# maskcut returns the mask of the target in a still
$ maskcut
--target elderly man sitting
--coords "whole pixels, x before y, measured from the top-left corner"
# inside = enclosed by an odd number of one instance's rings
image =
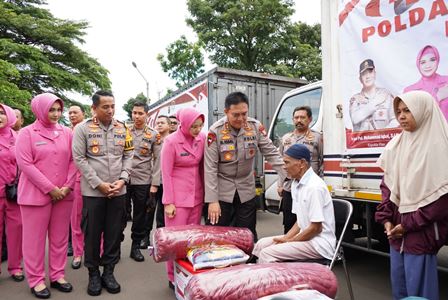
[[[301,144],[295,144],[286,151],[284,156],[285,168],[289,178],[293,179],[291,191],[293,202],[291,211],[297,215],[297,221],[287,234],[273,237],[267,237],[258,241],[253,250],[253,255],[259,258],[259,263],[264,263],[290,260],[326,258],[331,259],[334,253],[336,241],[335,234],[335,222],[333,206],[331,197],[326,185],[320,177],[316,175],[310,165],[310,153],[307,147]]]

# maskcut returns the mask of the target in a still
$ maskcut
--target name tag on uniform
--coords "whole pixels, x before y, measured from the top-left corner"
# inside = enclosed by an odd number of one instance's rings
[[[187,152],[182,152],[184,153],[180,153],[181,158],[182,157],[184,156],[188,156],[191,154]]]
[[[230,151],[234,151],[235,149],[235,145],[233,144],[224,144],[226,145],[221,145],[220,147],[220,151],[223,152]]]
[[[257,146],[258,145],[254,142],[244,142],[244,148],[256,148]]]
[[[40,142],[36,142],[35,144],[36,146],[45,145],[48,143],[43,141],[42,141]]]

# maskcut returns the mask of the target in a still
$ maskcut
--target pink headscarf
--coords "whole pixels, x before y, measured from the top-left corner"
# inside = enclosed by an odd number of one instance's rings
[[[36,96],[32,99],[31,103],[31,107],[32,111],[36,117],[38,122],[42,125],[47,128],[54,128],[58,125],[50,122],[48,118],[48,114],[50,109],[54,102],[59,101],[63,110],[63,102],[60,98],[53,94],[49,93],[44,93]]]
[[[193,108],[183,108],[176,113],[176,118],[180,121],[180,125],[178,131],[182,132],[183,136],[184,134],[185,139],[191,143],[194,139],[194,138],[190,133],[190,128],[195,121],[199,118],[201,118],[204,123],[205,118],[204,114],[200,113],[200,112]]]
[[[427,54],[434,54],[435,57],[437,61],[437,67],[440,61],[440,56],[437,48],[431,45],[427,45],[420,50],[417,56],[416,62],[417,68],[422,76],[428,78],[430,78],[436,76],[437,73],[435,72],[429,77],[424,76],[421,71],[420,68],[420,61],[423,56]]]
[[[11,135],[11,127],[15,124],[17,119],[14,111],[12,108],[4,104],[0,104],[0,105],[4,110],[6,114],[7,118],[7,122],[6,126],[0,129],[0,136],[6,137],[10,137]]]

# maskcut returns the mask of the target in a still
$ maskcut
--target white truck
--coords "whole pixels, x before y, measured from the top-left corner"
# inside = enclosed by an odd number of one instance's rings
[[[382,177],[382,170],[375,164],[388,141],[400,131],[395,119],[385,121],[392,101],[392,97],[410,89],[425,89],[425,85],[418,85],[435,74],[448,75],[448,1],[436,0],[322,0],[322,48],[323,70],[322,81],[298,88],[289,92],[284,96],[275,113],[269,129],[270,138],[278,144],[281,137],[287,132],[293,130],[292,115],[293,109],[298,106],[307,105],[312,108],[313,116],[312,129],[323,133],[324,149],[324,179],[333,196],[350,200],[354,206],[354,214],[352,220],[352,229],[346,241],[352,247],[381,254],[388,250],[387,243],[382,227],[374,222],[375,208],[382,199],[379,187]],[[270,166],[265,163],[264,176],[265,200],[269,211],[279,211],[280,200],[277,194],[275,183],[277,176]],[[433,58],[433,74],[426,74],[423,68],[425,52],[438,53],[437,61]],[[375,100],[375,93],[391,93],[371,112],[366,104]],[[364,127],[362,131],[355,125],[358,120],[354,117],[357,110],[364,111]],[[374,75],[370,82],[364,81],[361,75],[367,70]],[[439,94],[432,93],[438,101],[442,101],[446,95],[440,93],[444,87],[440,87]]]

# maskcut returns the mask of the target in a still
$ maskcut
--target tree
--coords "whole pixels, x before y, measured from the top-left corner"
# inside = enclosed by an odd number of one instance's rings
[[[135,103],[135,102],[140,101],[145,103],[147,102],[147,98],[146,97],[143,93],[139,93],[135,98],[130,98],[123,106],[123,110],[125,110],[127,112],[129,119],[132,119],[132,110]],[[149,99],[148,102],[150,102]]]
[[[76,45],[84,43],[83,37],[88,26],[88,22],[79,22],[55,18],[47,9],[41,7],[47,3],[43,0],[5,0],[0,3],[0,99],[8,105],[21,108],[28,124],[31,120],[32,116],[29,103],[31,96],[44,92],[51,92],[62,98],[68,105],[72,102],[66,94],[68,92],[90,95],[97,89],[110,89],[110,83],[107,70]]]
[[[195,78],[204,71],[203,55],[201,52],[201,45],[199,42],[193,43],[189,42],[183,34],[179,39],[170,44],[166,49],[166,57],[162,54],[158,54],[157,58],[162,66],[163,71],[168,73],[169,77],[176,80],[176,86],[179,88]]]
[[[315,80],[321,78],[320,45],[320,25],[309,26],[303,23],[293,24],[290,19],[294,11],[292,0],[192,0],[188,0],[187,5],[191,16],[186,21],[198,35],[199,41],[203,43],[206,50],[210,55],[210,60],[220,66],[239,69],[262,72],[270,72],[276,74],[298,77],[310,80]]]
[[[297,78],[302,78],[311,81],[320,80],[322,67],[321,52],[320,25],[318,24],[311,26],[300,22],[291,25],[288,29],[284,39],[279,42],[279,48],[283,49],[283,53],[275,63],[265,65],[264,71],[275,74]]]

